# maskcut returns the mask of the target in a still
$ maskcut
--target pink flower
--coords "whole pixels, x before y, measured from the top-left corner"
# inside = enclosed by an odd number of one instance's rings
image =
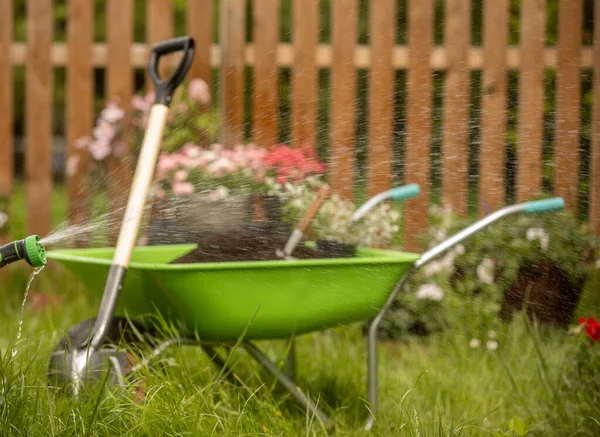
[[[177,159],[173,156],[165,153],[161,153],[159,157],[158,162],[156,173],[157,178],[160,179],[164,177],[168,172],[177,168]]]
[[[173,182],[172,187],[173,193],[177,196],[183,196],[192,194],[194,191],[194,185],[188,182]]]
[[[116,123],[124,118],[125,113],[119,106],[112,102],[110,102],[107,106],[101,113],[101,117],[105,120],[110,123]]]
[[[66,166],[66,172],[67,176],[71,177],[72,176],[76,173],[79,166],[80,160],[80,156],[78,155],[72,155],[67,159]]]
[[[104,120],[100,119],[95,129],[94,127],[93,134],[98,141],[106,143],[110,143],[114,137],[116,133],[115,128],[111,124]]]
[[[100,161],[107,157],[111,151],[109,144],[99,141],[94,141],[89,145],[89,150],[92,156],[95,160]]]
[[[184,170],[179,170],[177,171],[176,171],[174,176],[174,180],[178,182],[184,182],[188,177],[188,172]]]
[[[182,148],[182,152],[190,158],[195,158],[200,156],[201,152],[201,148],[193,143],[186,143]]]
[[[84,149],[88,147],[92,139],[88,136],[84,136],[86,137],[81,137],[75,140],[74,144],[77,149]]]
[[[151,104],[145,99],[138,95],[134,95],[131,100],[131,105],[133,109],[143,112],[149,112]]]
[[[191,101],[199,103],[203,105],[209,104],[211,100],[210,91],[208,86],[206,82],[199,78],[195,78],[190,81],[188,89],[188,96]]]

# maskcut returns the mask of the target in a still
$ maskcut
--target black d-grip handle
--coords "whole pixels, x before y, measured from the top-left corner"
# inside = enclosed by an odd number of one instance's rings
[[[183,81],[193,61],[195,49],[195,43],[192,37],[185,36],[164,41],[153,45],[149,59],[149,65],[148,70],[155,87],[155,103],[169,106],[173,95],[176,89]],[[166,80],[161,80],[158,70],[158,66],[160,57],[178,51],[183,51],[183,56],[179,64],[173,73]]]

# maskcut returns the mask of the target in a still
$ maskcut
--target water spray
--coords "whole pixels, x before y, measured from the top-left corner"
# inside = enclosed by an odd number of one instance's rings
[[[21,240],[17,240],[0,247],[0,268],[17,261],[24,260],[31,266],[36,268],[45,266],[47,261],[45,249],[44,245],[40,241],[40,237],[36,235],[33,235]]]

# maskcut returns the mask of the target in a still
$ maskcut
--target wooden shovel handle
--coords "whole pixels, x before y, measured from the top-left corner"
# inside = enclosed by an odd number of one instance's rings
[[[301,231],[304,232],[330,193],[330,188],[327,184],[320,189],[319,194],[317,198],[313,203],[302,219],[300,223],[297,228]]]

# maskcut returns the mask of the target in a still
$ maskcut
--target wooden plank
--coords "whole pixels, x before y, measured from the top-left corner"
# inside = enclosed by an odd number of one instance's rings
[[[50,51],[53,34],[53,12],[51,0],[37,0],[27,3],[27,16],[28,42],[26,73],[26,111],[25,115],[26,145],[25,153],[27,210],[26,231],[28,235],[36,234],[42,237],[48,234],[51,228],[52,174],[52,116],[53,74],[50,59]]]
[[[506,129],[506,99],[507,91],[506,62],[508,35],[508,0],[486,0],[484,6],[484,57],[482,109],[482,140],[480,158],[480,182],[479,205],[480,212],[485,214],[495,210],[504,205],[505,197],[505,151]]]
[[[133,43],[130,48],[132,67],[137,68],[147,68],[148,45],[142,43]],[[277,66],[282,67],[293,67],[295,56],[293,44],[281,43],[277,47]],[[407,46],[397,45],[393,48],[392,63],[395,70],[405,70],[409,68],[409,51]],[[371,67],[371,53],[368,46],[356,45],[354,56],[354,64],[355,68],[367,69]],[[316,67],[321,68],[330,68],[332,64],[332,47],[327,44],[319,44],[316,48]],[[430,58],[430,65],[433,70],[442,71],[447,69],[447,56],[446,49],[442,47],[435,47],[432,51]],[[54,43],[51,49],[52,66],[63,66],[67,64],[68,52],[67,44],[62,43]],[[467,67],[472,70],[482,70],[484,63],[484,53],[480,47],[470,47],[468,53]],[[98,43],[93,45],[92,58],[93,67],[102,67],[106,66],[108,55],[108,48],[106,44]],[[24,43],[16,42],[11,45],[11,57],[13,66],[24,65],[27,51]],[[521,69],[521,49],[517,47],[507,47],[507,69]],[[543,57],[541,61],[546,68],[555,68],[557,64],[557,52],[555,48],[550,47],[543,50]],[[593,69],[593,51],[591,47],[584,46],[581,50],[581,69]],[[218,68],[221,64],[221,50],[218,44],[213,44],[210,48],[210,68]],[[252,44],[247,44],[244,49],[244,61],[249,66],[254,66],[254,49]]]
[[[394,70],[392,64],[392,55],[395,38],[396,7],[395,0],[383,0],[376,2],[371,2],[370,13],[370,36],[372,61],[369,80],[368,159],[368,197],[391,188],[393,171],[393,142],[394,98]]]
[[[316,65],[316,52],[318,45],[319,19],[319,0],[294,0],[293,7],[293,45],[294,57],[292,73],[292,144],[296,145],[307,144],[313,146],[316,151],[317,143],[317,132],[316,128],[317,112],[317,91],[318,73]]]
[[[543,80],[546,13],[546,0],[523,0],[521,12],[521,32],[520,36],[521,54],[521,68],[519,82],[518,153],[517,186],[517,202],[532,200],[542,192],[542,156],[543,122],[544,84]]]
[[[464,30],[470,29],[470,0],[447,0],[445,11],[445,44],[447,48],[447,54],[448,68],[445,85],[444,126],[443,131],[443,204],[458,214],[464,215],[467,211],[468,146],[469,142],[469,107],[470,99],[469,72],[467,64],[468,49],[470,42],[470,32]]]
[[[595,235],[600,236],[600,0],[595,0],[594,5],[594,55],[593,88],[593,107],[591,157],[592,161],[591,170],[590,214],[591,227]]]
[[[356,90],[356,71],[354,65],[354,49],[357,39],[357,0],[332,0],[332,24],[333,30],[332,51],[333,57],[331,78],[332,82],[330,121],[330,183],[332,190],[345,199],[352,200],[355,168]]]
[[[210,85],[212,84],[212,67],[210,61],[210,53],[212,44],[213,30],[213,0],[188,0],[187,31],[189,36],[195,40],[195,57],[190,71],[189,76],[195,78],[200,78]]]
[[[554,180],[555,194],[564,198],[565,204],[565,209],[577,213],[580,136],[580,71],[579,67],[582,25],[582,0],[561,0],[559,4],[559,24],[557,94],[555,160],[555,167]]]
[[[107,64],[105,80],[107,101],[116,101],[125,111],[129,111],[130,101],[133,91],[133,75],[131,53],[130,47],[133,41],[134,5],[132,0],[108,0],[106,4],[107,25],[106,30],[106,37],[108,50],[107,57]],[[110,176],[109,201],[111,217],[118,221],[122,219],[129,190],[123,187],[130,187],[133,169],[123,158],[111,156],[108,160],[108,168]],[[130,138],[127,131],[124,135],[125,144],[124,151],[125,155],[129,154],[131,150]],[[118,237],[118,231],[109,232],[108,239],[109,244],[114,244]]]
[[[418,197],[410,201],[410,206],[404,209],[404,238],[405,250],[418,252],[423,249],[416,238],[428,228],[428,213],[430,190],[430,169],[432,109],[432,83],[431,68],[429,60],[433,45],[433,29],[434,13],[433,0],[409,0],[408,7],[408,41],[410,45],[410,68],[407,73],[406,137],[405,146],[405,183],[418,183],[422,191]]]
[[[14,157],[13,112],[13,83],[12,64],[10,60],[10,50],[13,34],[13,11],[12,0],[0,0],[0,91],[0,108],[3,108],[0,112],[0,213],[10,214],[10,196],[12,192]],[[10,238],[9,232],[0,233],[0,244],[7,242]]]
[[[80,224],[86,222],[91,215],[91,205],[88,187],[84,186],[85,178],[88,168],[88,155],[80,150],[75,146],[77,138],[91,135],[93,127],[94,96],[93,75],[93,69],[91,61],[91,50],[93,42],[93,4],[86,0],[70,0],[69,7],[68,28],[68,36],[69,58],[67,68],[67,96],[66,119],[66,135],[68,160],[75,159],[78,163],[75,173],[67,175],[68,197],[68,216],[70,224]],[[74,245],[80,245],[83,241],[74,241]]]
[[[254,3],[254,35],[255,59],[253,90],[253,142],[262,147],[273,147],[277,145],[279,140],[278,123],[279,104],[278,97],[278,68],[276,62],[276,55],[279,31],[280,0],[262,0]]]
[[[172,38],[174,34],[174,19],[173,0],[152,0],[147,2],[146,40],[150,50],[153,44]],[[159,73],[161,77],[165,77],[169,75],[170,69],[168,63],[162,61],[175,56],[165,56],[161,61],[159,67]],[[153,90],[152,82],[146,73],[146,89]]]
[[[221,51],[222,55],[221,62],[221,100],[222,120],[221,141],[223,145],[230,146],[242,143],[244,136],[244,54],[245,33],[246,0],[222,0],[221,5],[221,23],[220,27],[221,37]]]

